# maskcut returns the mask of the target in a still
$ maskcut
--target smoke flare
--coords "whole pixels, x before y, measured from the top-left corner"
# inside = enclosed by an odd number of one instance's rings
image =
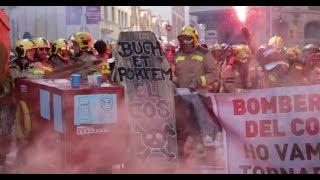
[[[247,13],[247,6],[234,6],[234,8],[240,21],[243,23],[245,22]]]

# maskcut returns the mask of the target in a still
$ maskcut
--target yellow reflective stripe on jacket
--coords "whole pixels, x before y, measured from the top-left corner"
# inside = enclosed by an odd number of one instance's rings
[[[200,76],[201,87],[202,86],[206,86],[206,77],[204,76]]]
[[[276,77],[273,75],[271,74],[270,73],[268,77],[270,81],[275,82],[277,81]]]
[[[177,62],[182,61],[186,60],[185,59],[185,56],[177,56],[176,59]]]
[[[34,75],[38,75],[43,74],[45,73],[40,70],[34,70],[32,72]]]
[[[109,65],[109,63],[101,63],[101,68],[102,66],[101,73],[103,74],[107,74],[111,73]]]
[[[203,61],[204,57],[200,55],[192,55],[192,59],[200,61]]]
[[[47,66],[43,66],[44,70],[51,72],[53,71],[53,69]]]

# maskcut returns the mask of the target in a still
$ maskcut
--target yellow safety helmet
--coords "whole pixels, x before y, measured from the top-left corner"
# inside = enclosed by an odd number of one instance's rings
[[[52,54],[56,54],[61,55],[61,50],[67,50],[68,48],[68,42],[64,39],[58,39],[54,41],[53,40],[52,47]]]
[[[20,57],[24,57],[26,56],[26,52],[31,49],[35,49],[39,47],[31,40],[29,39],[22,39],[18,41],[17,41],[15,50],[16,50],[17,55]]]
[[[178,35],[178,39],[181,36],[189,36],[193,37],[195,47],[196,45],[196,48],[199,44],[199,37],[198,33],[195,29],[190,26],[185,26],[179,31]]]
[[[76,33],[71,37],[71,41],[76,44],[79,45],[81,51],[87,51],[92,49],[93,47],[93,39],[91,35],[89,33],[85,32],[80,32]]]
[[[239,61],[243,63],[247,63],[249,58],[253,55],[252,54],[250,48],[248,46],[241,44],[233,46],[233,52],[235,57],[237,61]]]
[[[36,38],[32,40],[38,47],[39,48],[52,48],[50,46],[50,42],[44,38],[42,37],[38,37],[40,38]]]
[[[287,49],[286,52],[287,58],[290,60],[297,60],[301,61],[304,59],[302,58],[303,54],[302,51],[297,47],[291,47]]]
[[[268,45],[273,45],[278,48],[281,49],[285,48],[284,47],[284,43],[283,39],[279,36],[273,36],[273,37],[269,39]]]

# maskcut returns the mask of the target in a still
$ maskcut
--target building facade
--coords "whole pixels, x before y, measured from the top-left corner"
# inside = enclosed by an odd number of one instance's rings
[[[26,33],[31,35],[31,37],[43,37],[51,41],[60,38],[68,39],[74,32],[84,31],[88,32],[93,36],[94,40],[103,39],[107,41],[113,41],[117,39],[120,32],[125,31],[130,29],[130,19],[131,11],[130,6],[14,6],[16,7],[2,6],[7,11],[10,20],[11,32],[10,38],[12,39],[11,43],[11,47],[14,47],[17,39],[23,38]]]
[[[139,6],[16,6],[12,7],[8,6],[2,6],[7,10],[10,21],[11,29],[11,48],[15,45],[16,40],[23,38],[25,34],[30,34],[30,37],[44,37],[51,41],[61,38],[69,39],[72,34],[76,32],[83,31],[89,32],[93,36],[94,40],[102,39],[109,42],[117,40],[118,36],[121,31],[153,31],[158,38],[163,36],[170,40],[176,40],[178,32],[185,24],[185,6],[169,6],[163,7],[164,11],[159,10],[157,11],[147,8],[142,8]],[[173,26],[172,30],[168,31],[166,28],[167,23]],[[168,17],[163,20],[162,16]],[[162,15],[163,12],[166,14]]]
[[[240,32],[241,27],[244,25],[248,27],[254,35],[258,43],[261,44],[266,43],[269,38],[274,35],[279,35],[285,40],[286,46],[302,46],[309,43],[320,43],[320,6],[275,6],[261,7],[249,6],[248,9],[247,19],[245,24],[241,24],[237,18],[236,14],[232,7],[233,6],[221,6],[217,7],[211,6],[190,6],[190,15],[197,16],[195,24],[204,24],[206,29],[205,40],[206,44],[211,44],[215,42],[224,42],[232,44],[245,43],[243,35]]]
[[[101,16],[101,29],[102,39],[106,41],[116,41],[118,38],[120,32],[122,31],[126,31],[130,30],[130,26],[131,22],[130,23],[131,10],[131,6],[102,6],[101,9],[102,13]]]
[[[185,6],[171,6],[171,24],[173,28],[168,35],[168,39],[172,40],[177,39],[177,36],[180,30],[185,24]]]
[[[10,25],[10,31],[11,47],[12,49],[15,45],[16,40],[20,39],[24,37],[24,35],[29,34],[33,37],[42,37],[46,38],[50,40],[54,40],[58,38],[67,38],[66,30],[66,26],[65,13],[64,8],[56,6],[34,6],[36,7],[28,6],[16,6],[14,7],[6,7],[9,19]]]
[[[131,21],[130,30],[135,31],[152,31],[158,39],[167,39],[168,33],[165,27],[167,23],[168,25],[169,23],[170,22],[162,17],[163,13],[161,10],[162,7],[142,6],[131,6],[131,12],[133,12],[130,17]],[[166,11],[169,9],[165,9]]]

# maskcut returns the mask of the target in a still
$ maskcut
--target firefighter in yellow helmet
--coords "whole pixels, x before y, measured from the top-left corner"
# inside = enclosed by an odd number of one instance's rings
[[[252,53],[248,46],[240,44],[233,46],[233,55],[228,57],[222,64],[221,79],[221,85],[220,92],[225,93],[229,93],[240,92],[244,89],[249,89],[256,88],[257,84],[257,79],[256,81],[258,67],[257,64],[252,57]]]
[[[216,91],[219,91],[219,86],[214,84],[219,84],[219,76],[218,61],[214,58],[209,50],[204,48],[199,45],[199,37],[197,31],[193,28],[189,26],[184,26],[180,31],[178,35],[178,40],[180,45],[179,50],[175,53],[176,71],[173,80],[177,87],[178,88],[189,88],[191,91],[206,92],[210,91],[210,87],[217,87]],[[193,93],[191,96],[185,97],[189,100],[185,100],[179,96],[176,97],[175,102],[177,112],[183,112],[183,114],[194,114],[195,119],[188,118],[194,116],[181,116],[177,113],[177,130],[179,153],[181,153],[183,157],[187,157],[187,153],[184,149],[184,146],[187,141],[188,137],[193,137],[194,141],[194,150],[199,146],[206,146],[204,143],[195,139],[201,139],[208,136],[212,137],[212,142],[215,138],[216,134],[221,130],[217,124],[210,117],[210,115],[203,111],[205,107],[199,96]],[[190,104],[186,106],[186,101],[190,103],[194,110],[194,112],[188,108]],[[210,151],[206,147],[205,150]],[[193,124],[197,123],[197,125]]]
[[[23,39],[16,42],[16,49],[17,58],[12,61],[9,68],[9,74],[11,78],[12,82],[13,81],[18,78],[42,78],[46,70],[46,68],[42,66],[40,62],[35,62],[35,52],[37,48],[37,45],[31,40],[27,39]]]
[[[303,51],[304,61],[306,65],[305,68],[305,74],[308,80],[308,83],[311,84],[319,84],[320,82],[320,51],[319,46],[312,44],[307,44],[303,49]]]
[[[74,58],[76,61],[76,63],[81,62],[89,62],[96,61],[94,46],[92,37],[89,33],[85,32],[77,32],[79,33],[75,33],[71,38],[72,45],[71,48],[74,52]]]
[[[87,75],[93,74],[97,74],[101,68],[101,66],[93,66],[102,63],[96,58],[97,52],[94,48],[93,39],[91,35],[89,33],[85,32],[78,32],[74,34],[73,34],[71,38],[72,46],[71,44],[71,49],[73,52],[73,56],[70,58],[74,59],[76,65],[77,64],[89,65],[89,68],[83,69],[77,72],[77,73],[81,74],[82,79],[87,79]]]
[[[273,46],[274,46],[280,50],[283,51],[281,50],[285,50],[285,47],[283,39],[279,36],[276,35],[274,36],[273,37],[269,39],[268,44],[268,45]]]
[[[209,85],[214,83],[218,83],[219,74],[218,65],[217,61],[208,50],[199,46],[199,40],[198,33],[193,28],[189,26],[184,26],[180,31],[178,35],[178,39],[180,44],[180,48],[175,56],[176,66],[176,84],[178,88],[190,88],[192,91],[197,90],[208,90]]]
[[[286,50],[286,55],[289,62],[289,76],[295,79],[295,85],[307,85],[308,83],[308,81],[305,75],[305,62],[304,62],[302,50],[301,50],[297,47],[291,47],[287,49]]]
[[[70,58],[70,54],[68,42],[64,39],[58,39],[52,42],[52,54],[49,58],[49,62],[52,63],[55,69],[60,69],[60,68],[68,66],[73,65],[73,63]]]
[[[290,78],[289,69],[289,61],[288,59],[281,49],[273,45],[261,45],[257,51],[257,59],[262,68],[263,73],[263,77],[260,80],[261,85],[260,88],[264,88],[281,87],[293,86],[294,85],[296,80],[291,77]]]
[[[35,56],[35,61],[37,62],[41,62],[43,66],[47,67],[48,71],[53,71],[53,65],[48,61],[49,55],[49,50],[51,49],[50,42],[46,39],[42,37],[40,37],[32,40],[37,46]]]
[[[223,46],[217,43],[216,43],[210,48],[211,50],[211,52],[214,58],[218,60],[219,62],[223,61],[223,53],[224,51]]]

